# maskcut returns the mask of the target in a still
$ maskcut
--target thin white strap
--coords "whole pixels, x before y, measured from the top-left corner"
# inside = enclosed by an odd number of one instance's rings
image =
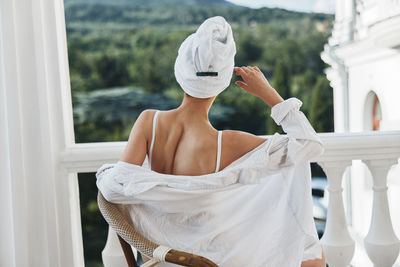
[[[220,165],[221,151],[221,143],[222,135],[222,131],[218,131],[218,143],[217,148],[218,146],[217,151],[217,159],[216,168],[215,172],[218,172],[219,170]]]
[[[159,113],[159,110],[157,110],[153,118],[153,123],[152,134],[152,138],[150,147],[149,156],[149,165],[151,169],[152,153],[152,152],[154,145],[156,129],[157,117]]]
[[[160,262],[165,262],[165,257],[167,253],[171,250],[171,248],[161,245],[159,245],[153,252],[153,258],[156,260]]]

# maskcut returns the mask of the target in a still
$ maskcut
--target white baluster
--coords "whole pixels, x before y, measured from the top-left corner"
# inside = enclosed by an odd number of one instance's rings
[[[102,252],[102,257],[103,263],[105,267],[126,267],[128,266],[120,244],[117,235],[114,230],[110,227],[109,228],[106,244]]]
[[[396,236],[393,229],[388,203],[387,192],[387,174],[391,166],[397,163],[397,159],[392,159],[390,160],[385,159],[381,160],[363,160],[370,170],[373,178],[373,207],[370,228],[368,233],[364,240],[364,245],[369,257],[376,267],[383,267],[392,266],[396,260],[399,254],[400,244],[399,240]]]
[[[323,169],[328,179],[328,185],[329,199],[327,219],[325,231],[321,239],[321,242],[323,246],[327,262],[330,267],[341,267],[348,266],[354,254],[355,244],[349,233],[347,226],[344,209],[342,193],[343,190],[342,185],[342,176],[347,166],[351,165],[351,161],[337,161],[333,162],[317,162]]]

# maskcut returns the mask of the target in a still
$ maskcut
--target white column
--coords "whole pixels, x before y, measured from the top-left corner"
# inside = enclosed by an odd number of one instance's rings
[[[327,176],[329,197],[328,212],[326,226],[324,234],[321,239],[321,242],[323,246],[328,264],[332,267],[341,267],[348,266],[354,254],[355,244],[354,240],[351,237],[348,230],[345,215],[342,193],[343,190],[342,185],[342,180],[343,174],[347,166],[351,165],[351,161],[334,161],[330,162],[317,162],[323,169]]]
[[[332,45],[336,45],[342,42],[344,23],[345,15],[345,2],[349,0],[336,0],[335,3],[335,18],[333,28],[332,35],[330,39],[330,44]]]
[[[344,23],[343,35],[342,38],[343,42],[349,42],[353,41],[353,37],[355,16],[355,0],[346,0],[344,4],[345,4],[344,9],[344,16],[345,18],[343,23]]]
[[[346,68],[341,59],[337,57],[335,51],[331,45],[326,44],[324,47],[324,51],[321,54],[321,59],[332,67],[326,69],[325,72],[332,88],[333,88],[334,106],[334,132],[349,132],[349,111],[348,104],[349,100],[348,91],[348,74]]]
[[[364,240],[364,245],[369,257],[376,267],[388,267],[393,265],[399,255],[400,243],[394,232],[391,220],[391,217],[389,209],[387,193],[387,175],[391,166],[397,163],[397,159],[384,159],[380,160],[363,160],[368,167],[373,177],[373,207],[370,228],[368,233]]]

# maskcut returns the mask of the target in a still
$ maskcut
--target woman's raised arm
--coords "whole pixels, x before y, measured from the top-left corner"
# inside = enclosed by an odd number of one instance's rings
[[[278,125],[281,125],[286,135],[282,135],[281,139],[273,145],[270,150],[270,167],[279,168],[296,163],[306,161],[313,157],[320,155],[324,152],[323,143],[305,116],[300,110],[302,103],[299,99],[293,97],[285,100],[278,93],[270,84],[258,67],[242,67],[240,68],[235,68],[236,74],[241,76],[245,82],[239,81],[235,83],[248,92],[260,98],[271,107],[271,116]]]
[[[258,67],[234,67],[237,76],[241,76],[245,82],[239,81],[235,83],[243,89],[261,99],[266,103],[272,108],[275,105],[279,103],[284,101],[284,100],[275,89],[271,86],[266,78],[263,74]]]

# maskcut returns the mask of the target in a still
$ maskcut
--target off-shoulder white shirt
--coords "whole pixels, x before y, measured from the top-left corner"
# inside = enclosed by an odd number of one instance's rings
[[[313,218],[313,207],[311,191],[311,176],[309,159],[322,154],[324,150],[322,142],[301,110],[302,102],[296,98],[290,98],[272,107],[271,116],[277,124],[281,125],[286,134],[275,134],[267,137],[266,141],[230,164],[221,171],[204,175],[192,176],[163,174],[153,171],[148,168],[121,161],[101,166],[96,173],[98,188],[108,201],[119,204],[131,219],[136,229],[149,239],[161,245],[207,257],[219,266],[234,267],[238,266],[265,267],[299,267],[302,261],[322,257],[322,252]],[[169,263],[160,263],[155,266],[177,266]]]

